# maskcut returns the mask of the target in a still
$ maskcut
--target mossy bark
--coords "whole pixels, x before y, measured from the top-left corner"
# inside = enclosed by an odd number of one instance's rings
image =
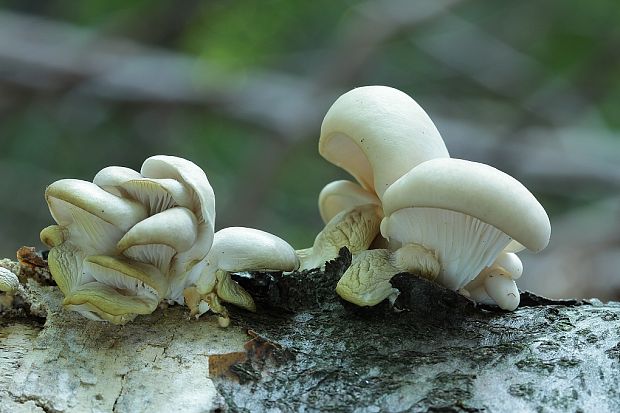
[[[55,287],[28,281],[23,310],[8,311],[0,320],[0,411],[153,411],[168,407],[190,411],[352,411],[362,412],[395,411],[620,411],[620,304],[595,301],[553,301],[523,293],[521,307],[512,313],[476,307],[462,297],[412,275],[400,274],[391,282],[402,291],[393,308],[386,303],[367,310],[343,304],[334,293],[334,285],[350,261],[346,251],[323,272],[239,275],[235,278],[253,294],[260,308],[256,314],[234,310],[232,327],[220,329],[212,317],[190,321],[184,308],[168,307],[121,327],[85,320],[60,308],[61,296]],[[43,319],[27,311],[30,304],[46,313]]]

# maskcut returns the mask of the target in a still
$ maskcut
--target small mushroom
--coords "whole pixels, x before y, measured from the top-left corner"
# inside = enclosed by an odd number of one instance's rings
[[[15,293],[19,288],[20,284],[17,276],[12,272],[4,267],[0,267],[0,291],[11,294]]]
[[[490,305],[497,304],[500,308],[511,311],[518,307],[520,295],[515,282],[522,275],[523,269],[523,264],[516,254],[508,252],[504,250],[489,267],[484,268],[477,277],[460,290],[461,293],[476,302]]]
[[[508,309],[515,307],[513,295],[516,287],[512,287],[508,270],[497,271],[500,267],[492,268],[501,252],[514,240],[532,251],[540,251],[547,245],[550,235],[550,223],[544,209],[531,193],[519,182],[503,172],[484,164],[448,158],[430,160],[417,166],[390,186],[383,196],[383,208],[385,216],[381,224],[381,233],[389,242],[391,251],[405,246],[418,245],[435,254],[440,266],[440,270],[435,281],[453,290],[461,290],[487,267],[492,269],[482,281],[491,298],[501,297],[497,303]],[[369,268],[370,277],[385,279],[395,274],[380,274]],[[498,262],[506,263],[510,259],[503,257]],[[513,271],[518,272],[516,263],[513,259]],[[410,267],[409,272],[421,272]]]
[[[129,260],[105,256],[90,256],[83,261],[83,270],[92,281],[81,284],[68,295],[63,302],[66,308],[80,313],[90,319],[101,321],[105,320],[118,324],[123,324],[131,320],[140,314],[149,314],[155,310],[167,288],[167,281],[157,268],[150,265]]]
[[[342,247],[347,247],[352,254],[367,250],[378,234],[382,216],[381,207],[374,203],[358,206],[344,210],[334,216],[317,236],[314,242],[313,247],[296,251],[300,261],[300,270],[307,270],[323,267],[326,262],[337,257]]]
[[[164,274],[168,273],[172,259],[177,253],[189,250],[194,244],[198,235],[197,221],[195,215],[187,208],[175,207],[163,211],[149,217],[133,226],[117,243],[117,250],[124,255],[135,260],[156,266]]]
[[[132,200],[120,198],[105,191],[93,183],[74,179],[64,179],[55,182],[46,188],[45,197],[52,216],[63,230],[47,228],[42,241],[48,240],[53,244],[64,238],[71,238],[73,243],[80,246],[82,250],[89,252],[114,253],[116,244],[127,230],[140,221],[147,217],[146,209],[140,204]],[[62,237],[59,232],[67,232]],[[55,236],[48,236],[54,232]]]
[[[388,298],[395,299],[398,293],[397,289],[393,288],[389,281],[396,274],[407,272],[414,272],[430,280],[434,280],[439,273],[440,265],[433,251],[428,250],[422,246],[414,244],[404,246],[393,252],[386,249],[375,249],[361,252],[353,258],[351,265],[345,272],[337,284],[336,291],[343,299],[359,306],[373,306]]]
[[[255,229],[242,227],[229,227],[216,232],[213,245],[206,258],[206,265],[195,286],[185,290],[185,296],[192,315],[199,315],[210,309],[221,315],[220,322],[224,325],[228,324],[228,314],[221,302],[227,302],[250,311],[255,311],[255,305],[251,296],[230,277],[230,273],[253,271],[292,271],[298,268],[299,262],[294,250],[290,245],[280,238],[272,234]]]
[[[423,109],[408,95],[396,89],[384,86],[366,86],[354,89],[340,96],[328,111],[322,123],[319,144],[319,152],[325,159],[349,172],[365,189],[381,198],[386,189],[395,181],[414,167],[424,161],[436,158],[447,158],[449,155],[441,136],[432,121]]]
[[[346,180],[338,180],[330,183],[323,188],[319,195],[318,202],[319,210],[322,220],[326,224],[335,216],[342,211],[368,204],[381,205],[381,202],[375,194],[366,190],[356,183]]]

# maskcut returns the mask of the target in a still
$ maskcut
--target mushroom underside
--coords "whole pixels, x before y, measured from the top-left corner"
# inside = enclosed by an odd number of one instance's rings
[[[471,281],[485,268],[491,265],[502,251],[510,242],[511,238],[499,229],[476,218],[459,212],[435,208],[416,207],[402,209],[385,218],[382,224],[382,233],[389,241],[392,250],[408,244],[417,244],[434,251],[441,265],[441,269],[435,281],[454,290],[459,290]]]

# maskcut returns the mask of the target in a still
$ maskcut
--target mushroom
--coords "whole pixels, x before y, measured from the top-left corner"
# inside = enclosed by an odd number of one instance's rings
[[[192,315],[200,315],[210,309],[220,314],[220,322],[221,326],[227,326],[229,322],[228,312],[221,302],[227,302],[250,311],[255,311],[255,304],[251,296],[230,277],[230,273],[253,271],[293,271],[299,267],[299,261],[292,247],[282,239],[272,234],[255,229],[242,227],[229,227],[215,233],[213,245],[206,258],[206,265],[195,286],[187,288],[184,292],[187,304],[190,309]]]
[[[385,216],[381,224],[381,234],[389,240],[390,249],[394,250],[411,245],[423,246],[431,254],[435,254],[440,266],[435,282],[455,290],[461,290],[488,267],[488,271],[480,279],[490,298],[503,308],[514,309],[518,303],[518,294],[513,298],[516,288],[511,285],[510,270],[515,274],[520,272],[518,262],[511,255],[501,256],[505,248],[513,241],[535,252],[542,250],[548,243],[550,236],[550,224],[546,212],[532,194],[518,181],[506,174],[488,165],[462,160],[448,158],[428,160],[414,168],[391,185],[383,196],[383,208]],[[371,264],[368,271],[372,279],[385,280],[396,273],[382,273],[376,264]],[[419,272],[414,268],[410,268],[409,272]],[[345,280],[353,277],[345,273]],[[426,257],[430,262],[435,257]],[[507,269],[500,265],[511,267]]]
[[[375,249],[361,252],[353,257],[351,264],[337,283],[336,292],[345,300],[360,306],[374,306],[389,297],[392,302],[398,294],[398,290],[392,287],[389,280],[396,274],[407,272],[414,272],[427,279],[434,280],[439,272],[440,266],[434,252],[420,245],[408,244],[393,252],[386,249]]]
[[[522,275],[523,265],[521,261],[515,253],[507,252],[505,248],[497,257],[493,264],[483,269],[474,280],[470,282],[463,288],[459,292],[471,299],[475,302],[490,305],[496,304],[501,308],[511,311],[517,308],[519,303],[520,295],[515,282]]]
[[[55,182],[46,188],[45,197],[52,216],[58,224],[45,228],[41,233],[41,240],[52,248],[48,258],[51,274],[65,295],[70,295],[80,284],[90,281],[89,277],[82,273],[82,262],[86,256],[96,254],[116,254],[116,245],[126,231],[138,222],[146,217],[146,209],[136,201],[120,198],[105,191],[93,183],[72,179],[64,179]]]
[[[159,155],[146,159],[140,173],[128,168],[112,167],[105,168],[96,175],[93,183],[71,179],[59,180],[46,189],[46,199],[53,217],[58,224],[45,228],[41,233],[41,240],[52,248],[48,260],[51,273],[65,296],[64,306],[91,319],[125,323],[137,315],[151,313],[162,300],[184,303],[183,289],[198,279],[205,265],[204,259],[212,244],[215,212],[213,191],[204,172],[196,165],[182,158]]]
[[[430,159],[450,156],[441,137],[425,111],[408,95],[396,89],[383,86],[367,86],[354,89],[339,97],[328,111],[322,123],[319,144],[319,152],[325,159],[349,172],[362,186],[346,181],[337,181],[326,186],[319,197],[319,209],[326,226],[317,236],[313,247],[298,251],[302,270],[320,267],[327,261],[336,257],[340,248],[345,246],[354,253],[366,250],[378,234],[376,223],[383,217],[379,206],[385,189],[401,176],[419,163]]]
[[[320,215],[325,225],[335,216],[342,211],[367,204],[381,205],[379,198],[372,192],[367,191],[358,184],[347,180],[340,180],[329,183],[321,190],[318,200],[318,204]]]
[[[384,86],[366,86],[354,89],[340,96],[328,111],[322,123],[319,144],[319,152],[325,159],[349,172],[360,184],[366,190],[377,195],[381,199],[385,191],[391,184],[418,164],[430,159],[450,157],[437,129],[425,111],[408,95],[396,89]]]
[[[309,270],[315,268],[321,268],[325,263],[338,257],[339,251],[342,247],[346,247],[353,254],[367,250],[379,233],[379,225],[383,216],[380,206],[381,202],[374,193],[367,191],[357,184],[346,180],[339,180],[326,185],[320,193],[318,203],[320,215],[326,225],[315,239],[313,247],[295,251],[300,258],[300,270]]]
[[[80,285],[67,296],[63,302],[66,308],[79,312],[88,318],[99,321],[105,320],[118,324],[123,324],[131,320],[140,314],[149,314],[156,309],[167,287],[167,281],[158,269],[153,266],[131,260],[106,256],[90,256],[83,261],[83,271],[95,280]]]

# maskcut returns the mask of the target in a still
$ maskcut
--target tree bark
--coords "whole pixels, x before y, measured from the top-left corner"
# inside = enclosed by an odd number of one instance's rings
[[[34,281],[22,264],[20,279],[30,278],[22,295],[0,320],[0,412],[157,411],[322,411],[389,412],[412,411],[452,412],[513,411],[620,411],[620,304],[597,301],[549,300],[523,292],[520,308],[513,312],[477,307],[461,296],[410,274],[399,274],[391,281],[401,292],[393,307],[385,302],[374,308],[362,309],[342,303],[334,292],[335,283],[351,261],[345,250],[324,272],[312,271],[286,275],[259,273],[237,275],[235,279],[251,292],[260,306],[257,314],[233,310],[231,327],[220,329],[212,316],[190,321],[182,306],[163,308],[122,327],[88,321],[61,308],[62,297],[57,288]]]

